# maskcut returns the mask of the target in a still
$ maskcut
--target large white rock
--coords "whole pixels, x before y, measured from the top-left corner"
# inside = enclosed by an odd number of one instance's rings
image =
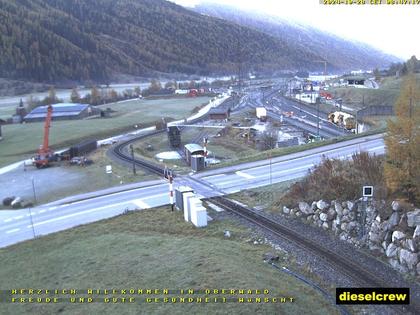
[[[394,231],[392,234],[392,242],[394,242],[398,240],[400,240],[406,237],[406,236],[403,232],[399,231]]]
[[[290,209],[288,207],[284,206],[283,207],[283,213],[285,214],[289,214],[290,213]]]
[[[326,209],[329,205],[328,203],[323,200],[319,200],[316,205],[317,205],[317,208],[321,210],[322,210]]]
[[[398,248],[395,244],[391,243],[390,243],[386,249],[385,253],[387,257],[396,257],[398,253]]]
[[[400,205],[398,201],[393,201],[391,205],[393,211],[401,211],[401,209]]]
[[[298,206],[300,211],[304,214],[307,215],[313,214],[314,212],[314,210],[310,207],[308,203],[304,202],[299,202]]]
[[[412,253],[409,251],[405,249],[401,249],[400,251],[399,258],[401,264],[405,264],[409,269],[414,269],[416,265],[418,262],[418,254]]]
[[[407,223],[409,227],[414,227],[418,225],[420,225],[420,209],[416,209],[415,211],[407,212]]]
[[[321,213],[320,216],[320,220],[324,222],[328,221],[328,214],[324,213]]]

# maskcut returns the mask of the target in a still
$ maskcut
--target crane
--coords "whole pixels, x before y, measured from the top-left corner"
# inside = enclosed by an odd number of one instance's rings
[[[44,134],[43,143],[41,147],[39,149],[37,154],[34,158],[33,160],[33,164],[38,168],[43,168],[49,166],[50,162],[54,161],[55,158],[54,153],[49,147],[49,131],[51,123],[52,117],[53,108],[50,104],[47,109],[47,113],[44,126]]]

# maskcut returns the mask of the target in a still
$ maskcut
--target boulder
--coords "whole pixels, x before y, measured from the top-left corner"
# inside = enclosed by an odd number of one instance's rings
[[[413,234],[413,238],[420,237],[420,225],[417,225],[415,229]]]
[[[398,253],[398,249],[399,249],[395,244],[391,243],[390,243],[386,249],[385,254],[386,256],[390,258],[393,257],[397,257]]]
[[[288,207],[284,206],[283,207],[283,213],[285,214],[289,214],[290,213],[290,209]]]
[[[407,239],[405,242],[405,248],[406,248],[412,252],[416,252],[417,250],[417,246],[413,239]]]
[[[398,212],[393,212],[391,216],[388,221],[388,225],[390,229],[391,228],[397,225],[398,225],[400,218],[400,216]]]
[[[343,208],[339,202],[335,202],[334,205],[335,213],[336,211],[337,215],[342,215],[343,209]]]
[[[414,227],[418,225],[420,225],[420,209],[416,209],[415,211],[407,212],[407,223],[409,227]]]
[[[397,259],[390,259],[389,262],[392,267],[398,271],[402,273],[407,273],[408,271],[408,269],[404,266],[400,265],[400,264]]]
[[[355,204],[355,203],[351,201],[347,201],[347,205],[346,203],[347,208],[351,211],[353,211]]]
[[[328,220],[332,220],[335,219],[336,215],[336,211],[332,208],[329,209],[327,215],[328,213]]]
[[[317,210],[317,204],[316,206],[317,202],[315,201],[313,201],[311,205],[312,210],[315,210],[313,211]]]
[[[322,225],[322,227],[325,231],[326,230],[330,227],[329,226],[328,222],[324,222]]]
[[[319,200],[316,204],[317,208],[321,210],[322,210],[326,209],[329,205],[328,203],[323,200]]]
[[[308,203],[304,202],[299,202],[298,206],[300,211],[304,214],[307,215],[313,214],[314,212],[314,210],[310,207]]]
[[[405,264],[409,269],[413,270],[417,264],[418,262],[418,255],[409,251],[405,249],[401,249],[399,255],[399,259],[401,264]]]
[[[398,212],[401,211],[401,207],[398,201],[393,201],[391,204],[392,209],[394,212]]]
[[[394,231],[392,234],[392,242],[396,242],[396,241],[404,239],[406,237],[405,233],[404,233],[400,231]]]
[[[321,213],[320,216],[320,220],[324,222],[328,221],[328,214],[324,213]]]
[[[383,240],[383,236],[381,234],[377,233],[375,233],[371,231],[370,233],[369,231],[369,241],[373,243],[380,244],[381,244]]]
[[[408,229],[408,227],[407,214],[404,213],[401,217],[401,218],[398,224],[398,229],[403,231],[407,231]]]

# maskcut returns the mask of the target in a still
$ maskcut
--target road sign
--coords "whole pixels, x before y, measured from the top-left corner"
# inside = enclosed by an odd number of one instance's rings
[[[108,174],[112,174],[112,165],[106,165],[106,173]]]
[[[373,197],[373,186],[363,186],[363,197]]]

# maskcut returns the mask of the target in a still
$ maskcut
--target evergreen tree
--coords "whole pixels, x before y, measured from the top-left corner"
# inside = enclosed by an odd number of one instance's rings
[[[402,195],[410,201],[420,200],[420,194],[419,190],[420,182],[420,135],[419,131],[420,123],[420,88],[414,75],[409,75],[403,82],[400,94],[395,105],[395,109],[396,119],[388,121],[388,132],[385,138],[386,149],[386,161],[384,169],[386,183],[390,192],[397,195]]]

